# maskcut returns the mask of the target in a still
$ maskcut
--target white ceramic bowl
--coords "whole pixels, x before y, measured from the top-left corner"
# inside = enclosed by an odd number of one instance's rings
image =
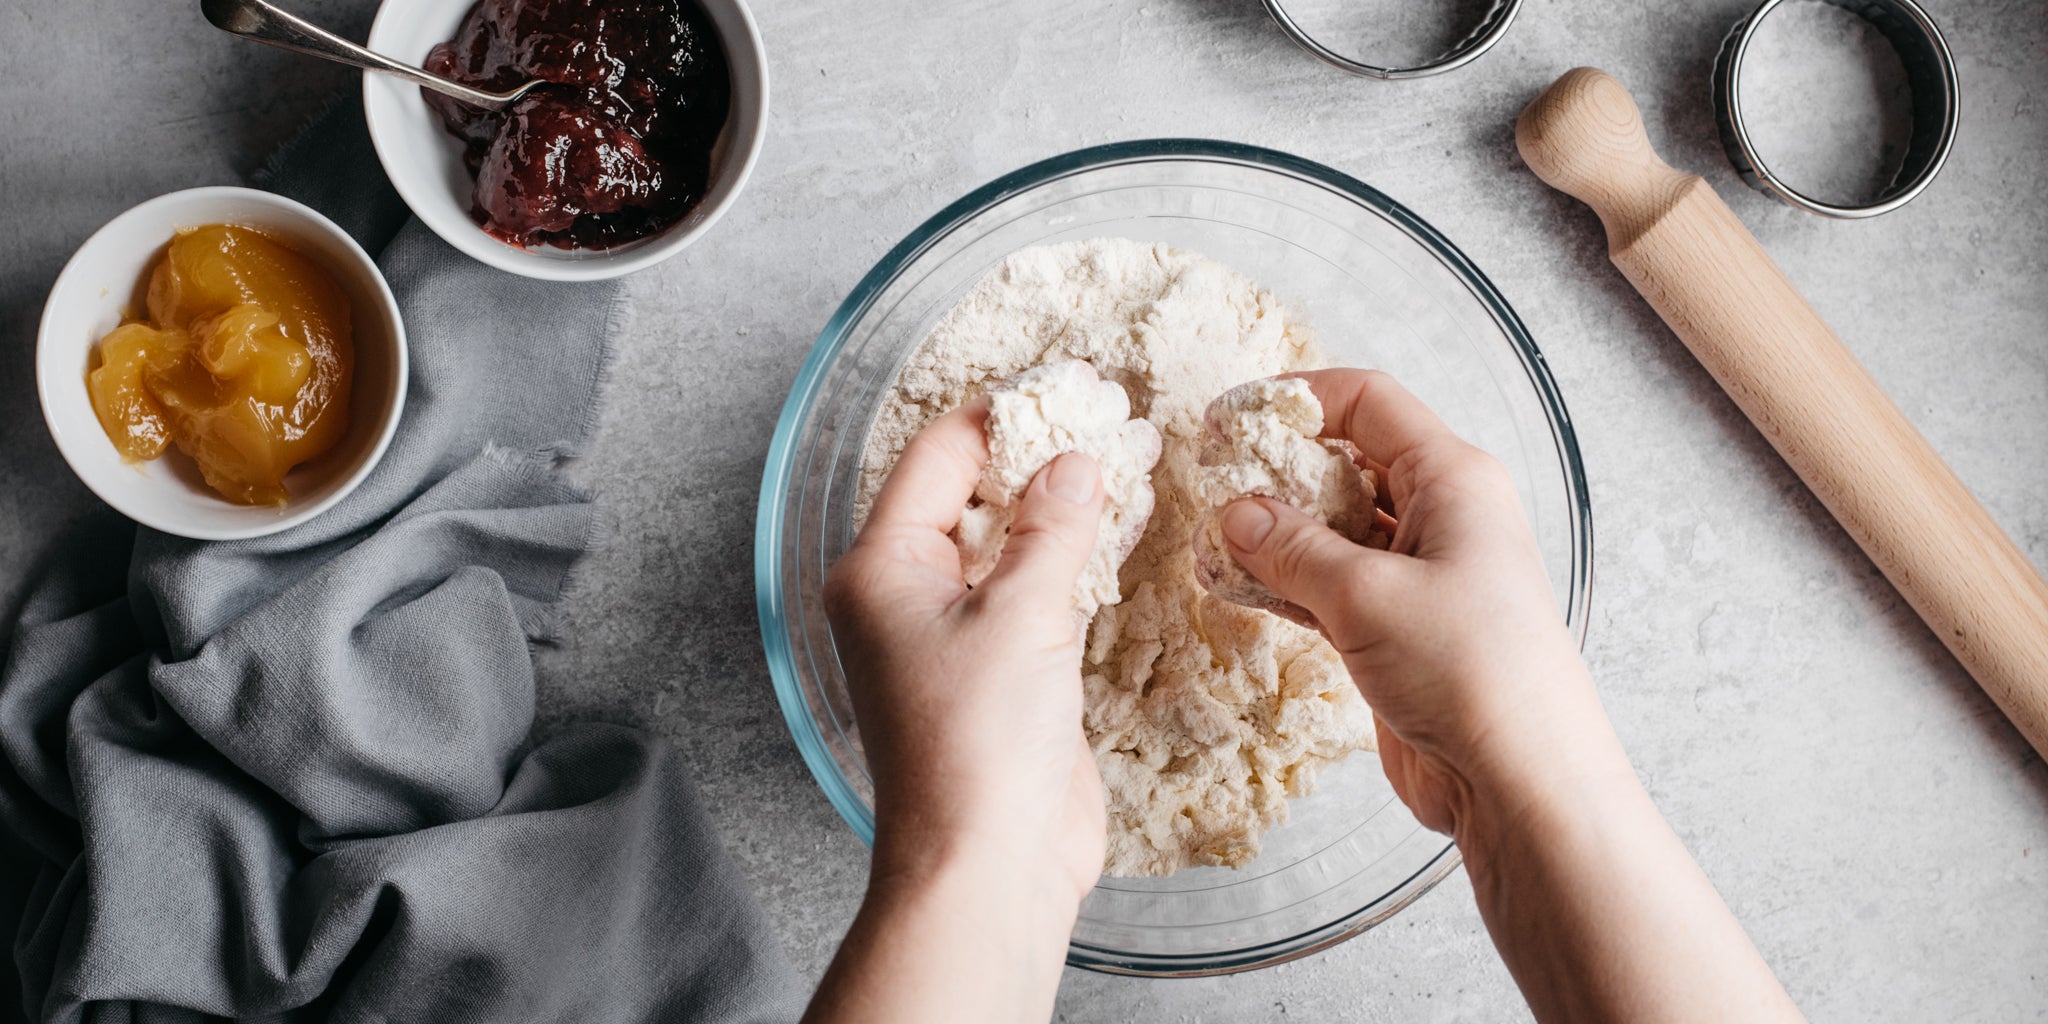
[[[430,111],[416,86],[379,74],[364,75],[364,103],[370,135],[388,177],[415,214],[434,232],[462,252],[496,268],[529,277],[552,280],[591,280],[618,276],[668,259],[706,233],[734,202],[755,164],[765,133],[768,103],[768,78],[765,54],[754,20],[743,0],[697,0],[716,28],[731,75],[731,106],[726,125],[715,144],[707,193],[685,218],[660,233],[610,249],[521,248],[489,235],[468,216],[475,184],[463,163],[463,147]],[[451,39],[476,0],[386,0],[374,20],[367,44],[371,49],[417,66],[423,64],[432,46]]]
[[[49,293],[39,331],[36,367],[38,392],[45,420],[64,459],[91,490],[123,515],[162,532],[203,540],[245,539],[274,533],[311,519],[340,501],[369,474],[389,444],[404,406],[408,373],[407,343],[397,304],[374,262],[342,229],[310,207],[272,193],[237,187],[204,187],[159,196],[128,210],[97,231],[71,258]],[[248,507],[227,502],[206,486],[191,460],[175,450],[148,462],[130,463],[116,450],[96,418],[86,386],[90,356],[99,341],[122,322],[123,309],[137,305],[138,283],[177,229],[217,223],[249,226],[281,239],[329,270],[349,300],[356,358],[348,430],[337,447],[297,468],[285,478],[291,501],[281,507]]]

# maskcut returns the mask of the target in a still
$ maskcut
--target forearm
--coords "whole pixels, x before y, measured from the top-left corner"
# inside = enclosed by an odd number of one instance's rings
[[[1042,1022],[1049,1019],[1077,906],[1074,896],[1038,863],[1003,852],[913,852],[901,857],[878,847],[866,900],[804,1017],[806,1024],[1002,1022]]]
[[[1594,708],[1575,736],[1568,763],[1475,784],[1457,835],[1487,927],[1539,1021],[1720,1022],[1798,1021],[1802,1018],[1742,929],[1641,787],[1603,716]]]

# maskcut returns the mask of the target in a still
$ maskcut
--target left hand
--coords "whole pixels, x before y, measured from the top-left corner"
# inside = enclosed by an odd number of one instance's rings
[[[823,599],[848,682],[876,792],[875,875],[929,873],[967,860],[990,865],[1075,909],[1099,876],[1105,847],[1105,814],[1100,778],[1083,736],[1080,640],[1071,595],[1093,547],[1104,497],[1098,469],[1085,455],[1065,453],[1039,472],[1025,492],[998,567],[972,590],[964,582],[957,549],[950,537],[988,459],[983,400],[941,416],[911,440],[881,490],[859,538],[828,574]]]

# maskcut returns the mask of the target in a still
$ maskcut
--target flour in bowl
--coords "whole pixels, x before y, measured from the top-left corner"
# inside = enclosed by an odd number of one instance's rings
[[[986,429],[990,458],[975,493],[954,534],[966,582],[978,586],[995,568],[1014,519],[1017,504],[1035,476],[1059,454],[1078,451],[1095,460],[1105,495],[1094,550],[1075,587],[1074,604],[1080,623],[1091,620],[1100,607],[1121,601],[1119,571],[1141,538],[1155,503],[1150,472],[1162,453],[1161,435],[1149,421],[1132,417],[1128,396],[1120,386],[1100,379],[1088,362],[1063,359],[1030,369],[993,389]]]
[[[1119,603],[1104,602],[1089,627],[1083,659],[1084,724],[1105,784],[1109,826],[1106,874],[1157,877],[1194,865],[1240,866],[1257,857],[1261,835],[1286,819],[1288,799],[1309,793],[1322,766],[1374,745],[1371,717],[1335,652],[1315,631],[1209,595],[1197,581],[1190,543],[1207,506],[1196,497],[1208,404],[1237,384],[1326,364],[1309,331],[1271,293],[1213,260],[1163,245],[1098,239],[1034,247],[1014,253],[972,289],[933,329],[906,363],[867,437],[856,515],[861,517],[910,436],[936,416],[1036,366],[1078,358],[1125,391],[1132,411],[1156,427],[1163,445],[1151,477],[1155,498],[1150,521],[1120,570]]]
[[[1246,571],[1229,552],[1221,528],[1222,512],[1239,497],[1261,494],[1298,508],[1357,544],[1385,549],[1391,537],[1378,528],[1373,478],[1359,468],[1357,449],[1347,441],[1319,438],[1324,419],[1323,407],[1305,380],[1267,378],[1234,386],[1210,404],[1205,419],[1208,432],[1190,492],[1203,509],[1192,540],[1196,579],[1208,592],[1233,603],[1280,613],[1301,612]]]

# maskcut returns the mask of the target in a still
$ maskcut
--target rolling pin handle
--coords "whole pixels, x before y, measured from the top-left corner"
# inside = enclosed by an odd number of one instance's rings
[[[1517,145],[1529,167],[1542,181],[1588,204],[1602,219],[1613,251],[1619,251],[1649,229],[1692,188],[1704,184],[1700,178],[1674,170],[1657,155],[1645,131],[1640,110],[1624,86],[1605,71],[1583,66],[1568,71],[1524,109],[1516,124]]]

